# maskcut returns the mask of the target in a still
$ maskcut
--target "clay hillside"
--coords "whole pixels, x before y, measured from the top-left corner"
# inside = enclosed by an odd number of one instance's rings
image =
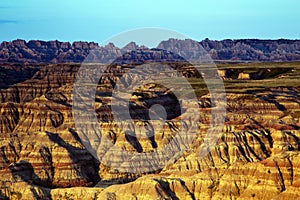
[[[100,143],[97,147],[104,159],[96,159],[86,147],[74,122],[73,91],[80,63],[97,44],[82,42],[71,43],[15,40],[11,42],[2,42],[0,48],[0,127],[0,199],[100,199],[133,199],[202,199],[271,199],[286,200],[300,198],[300,61],[300,40],[234,40],[214,41],[206,40],[199,42],[217,62],[217,78],[223,81],[226,93],[224,125],[217,135],[216,144],[205,148],[210,151],[206,154],[201,154],[207,133],[213,118],[212,113],[218,111],[218,105],[212,102],[203,74],[198,74],[194,67],[174,54],[159,50],[178,45],[178,49],[191,48],[189,41],[180,42],[173,39],[160,43],[157,49],[137,48],[133,42],[120,50],[112,44],[100,48],[104,54],[99,56],[104,60],[109,60],[111,55],[120,56],[125,50],[140,49],[123,55],[124,63],[117,62],[110,65],[102,75],[97,85],[94,108],[97,121],[96,127],[101,128],[101,134],[109,143]],[[124,74],[135,67],[139,63],[153,60],[161,62],[175,69],[185,77],[192,89],[178,91],[183,98],[195,93],[197,97],[197,107],[190,107],[187,100],[178,101],[170,89],[154,83],[140,86],[130,97],[130,115],[137,127],[146,127],[150,134],[142,138],[138,138],[138,131],[132,128],[132,122],[124,120],[121,125],[117,123],[112,112],[113,92],[115,86]],[[148,110],[159,101],[166,110],[166,119],[163,123],[158,119],[149,124]],[[114,146],[136,155],[145,155],[139,164],[142,170],[132,163],[126,163],[126,154],[108,154]],[[168,152],[175,153],[182,152],[181,156],[169,157],[171,161],[161,168],[156,168],[168,154],[152,157],[150,153],[162,149],[169,145]],[[179,130],[190,130],[197,119],[196,128],[190,145],[183,146],[190,136],[178,137]],[[190,113],[199,113],[199,117],[183,124],[181,120]],[[135,76],[128,76],[122,81],[128,85],[136,83],[140,80]],[[180,88],[181,82],[169,81],[176,87]],[[85,99],[89,97],[75,93],[78,99]],[[93,134],[98,128],[85,130]],[[139,76],[147,78],[147,73],[140,73]],[[87,124],[90,120],[90,116],[84,116]],[[170,81],[174,74],[169,74]]]

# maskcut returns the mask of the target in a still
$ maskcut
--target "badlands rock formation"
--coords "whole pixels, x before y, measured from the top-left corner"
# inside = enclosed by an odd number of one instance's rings
[[[96,43],[92,42],[74,42],[74,43],[54,41],[44,41],[32,40],[27,42],[19,39],[9,42],[2,42],[0,45],[0,61],[5,62],[30,63],[59,63],[82,62],[92,49],[97,48],[101,49],[101,55],[97,55],[104,60],[108,60],[116,56],[120,56],[125,52],[129,50],[136,49],[137,45],[134,43],[130,43],[122,48],[117,47],[111,43],[105,46],[100,46]],[[214,60],[225,60],[262,61],[295,61],[300,60],[300,40],[287,40],[283,39],[275,40],[268,40],[248,39],[215,41],[213,40],[206,39],[198,43],[203,46],[205,50],[209,52],[211,56]],[[181,50],[194,48],[188,40],[178,46],[178,41],[175,39],[171,39],[162,42],[157,46],[160,48],[169,49],[169,48]],[[140,49],[148,49],[144,46],[141,46]]]
[[[28,65],[21,69],[19,65],[1,65],[1,74],[8,79],[1,85],[0,102],[0,199],[295,199],[300,198],[300,120],[300,87],[299,83],[300,71],[300,63],[290,63],[219,65],[219,75],[224,81],[227,97],[225,122],[223,129],[219,131],[216,145],[211,146],[208,154],[202,155],[204,139],[211,122],[211,112],[216,106],[210,99],[210,95],[201,81],[195,79],[195,71],[184,63],[176,66],[191,84],[199,86],[197,111],[199,116],[195,137],[187,148],[181,145],[190,140],[188,135],[177,140],[168,152],[183,152],[181,156],[170,156],[170,161],[160,169],[153,168],[154,164],[159,164],[167,154],[152,158],[147,157],[139,164],[146,172],[138,171],[134,173],[129,166],[125,165],[126,159],[110,150],[114,146],[136,155],[141,155],[160,150],[177,138],[178,131],[182,125],[180,119],[190,112],[187,102],[181,102],[185,109],[181,110],[177,108],[179,102],[169,89],[156,84],[147,84],[140,87],[130,96],[131,115],[136,126],[143,130],[147,128],[149,135],[140,138],[139,129],[133,129],[133,124],[125,120],[121,124],[114,118],[111,109],[113,87],[124,73],[134,66],[117,64],[110,67],[99,81],[96,94],[94,108],[98,120],[94,132],[100,127],[103,135],[109,143],[99,143],[99,156],[97,160],[84,144],[81,133],[74,124],[72,109],[73,86],[80,64],[58,64]],[[168,113],[165,121],[155,120],[149,125],[148,110],[154,111],[151,106],[157,104],[160,99]],[[47,45],[69,48],[70,44],[30,42],[31,47]],[[87,49],[93,44],[85,45],[79,43],[72,46]],[[133,76],[124,81],[129,84],[137,81]],[[15,73],[18,78],[11,81],[10,73]],[[19,42],[13,45],[28,46],[29,43]],[[194,119],[183,125],[189,129]],[[25,74],[26,80],[18,74],[20,70]],[[162,117],[163,113],[154,113],[158,117]],[[190,91],[184,91],[183,95],[188,95]]]

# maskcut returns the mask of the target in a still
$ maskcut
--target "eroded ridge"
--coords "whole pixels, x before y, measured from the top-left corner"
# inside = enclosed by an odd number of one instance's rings
[[[50,199],[165,199],[293,199],[299,198],[300,174],[300,159],[299,155],[300,145],[300,130],[299,63],[270,63],[266,65],[253,63],[245,65],[241,64],[232,65],[222,64],[218,69],[231,71],[218,73],[224,79],[227,101],[227,115],[216,146],[212,147],[210,152],[203,157],[198,156],[211,120],[211,111],[215,106],[210,100],[207,90],[202,82],[193,78],[193,70],[188,67],[184,72],[189,82],[197,88],[197,107],[188,107],[188,102],[181,102],[185,112],[175,112],[177,103],[167,88],[149,84],[139,88],[131,97],[131,114],[138,129],[134,130],[136,135],[143,130],[149,130],[144,137],[135,137],[131,134],[126,134],[126,130],[133,131],[131,123],[125,121],[120,125],[114,119],[111,108],[111,94],[114,85],[128,67],[120,65],[108,70],[98,85],[94,108],[98,122],[97,126],[101,127],[102,136],[111,142],[99,146],[104,156],[110,144],[126,151],[140,154],[162,149],[174,139],[182,126],[181,117],[196,108],[199,113],[196,135],[188,149],[180,158],[173,160],[160,170],[144,173],[125,173],[113,169],[96,160],[84,146],[75,127],[72,115],[72,95],[74,79],[79,66],[66,64],[60,65],[48,65],[41,68],[26,80],[1,89],[0,120],[1,139],[0,144],[0,164],[1,188],[0,197],[31,199],[35,198]],[[168,119],[162,124],[158,119],[149,124],[145,113],[157,99],[164,100],[172,103],[164,107],[170,111]],[[137,167],[123,163],[124,155],[115,155],[111,153],[106,156],[116,160],[115,164],[127,168]],[[190,138],[186,135],[171,146],[170,152],[179,150]],[[155,165],[162,160],[145,157],[143,166]],[[191,124],[187,120],[183,127],[189,128]],[[189,91],[184,91],[182,95],[189,95]],[[245,68],[253,68],[247,72]],[[259,78],[251,79],[259,74]],[[119,77],[114,74],[120,73]],[[234,74],[231,78],[230,73]]]

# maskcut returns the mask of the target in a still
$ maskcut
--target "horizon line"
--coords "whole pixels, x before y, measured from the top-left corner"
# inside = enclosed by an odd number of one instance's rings
[[[28,43],[31,41],[48,42],[52,42],[69,43],[72,45],[75,43],[80,42],[85,43],[94,43],[98,45],[99,47],[107,45],[111,43],[115,46],[119,48],[122,48],[131,43],[134,43],[139,46],[148,46],[141,44],[137,44],[139,43],[133,40],[129,42],[122,47],[119,46],[112,42],[106,43],[108,44],[101,45],[101,42],[99,42],[92,40],[71,40],[69,41],[57,39],[51,39],[47,40],[43,39],[27,39],[17,38],[9,41],[7,40],[0,40],[0,45],[6,42],[10,43],[16,41],[25,41],[23,42]],[[278,41],[282,40],[291,41],[300,41],[300,38],[297,39],[293,38],[233,38],[215,39],[205,38],[201,40],[195,40],[191,38],[179,39],[181,38],[169,38],[166,40],[162,40],[158,42],[160,43],[166,41],[173,40],[171,39],[186,40],[188,39],[193,40],[199,42],[210,40],[208,41],[215,41],[220,42],[229,40],[234,41],[245,40],[249,40],[268,41]]]

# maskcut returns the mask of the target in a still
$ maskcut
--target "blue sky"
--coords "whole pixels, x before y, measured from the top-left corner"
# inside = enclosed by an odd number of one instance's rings
[[[174,30],[182,33],[194,39],[199,40],[206,38],[214,39],[218,40],[223,39],[251,38],[270,39],[282,38],[299,39],[300,27],[300,0],[229,0],[172,0],[104,0],[23,0],[1,0],[0,5],[0,41],[10,41],[17,38],[28,40],[32,39],[47,40],[76,41],[95,41],[100,43],[104,40],[123,31],[144,27],[159,27]]]

